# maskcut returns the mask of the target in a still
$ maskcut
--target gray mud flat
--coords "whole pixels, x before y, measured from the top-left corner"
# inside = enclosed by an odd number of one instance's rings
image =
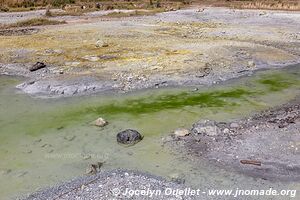
[[[294,181],[298,182],[300,179],[300,154],[299,150],[300,134],[300,101],[299,97],[294,102],[274,109],[268,110],[249,118],[229,123],[224,123],[220,122],[216,123],[215,128],[213,132],[219,132],[212,135],[204,135],[198,132],[201,123],[195,123],[189,136],[174,139],[173,144],[176,149],[180,149],[185,154],[190,154],[193,159],[199,159],[204,158],[209,160],[223,168],[236,171],[246,175],[261,179],[277,181]]]
[[[60,97],[84,95],[106,91],[128,92],[148,88],[175,86],[211,85],[245,75],[251,75],[253,71],[269,68],[275,68],[298,63],[300,58],[299,43],[300,12],[291,12],[248,10],[235,10],[224,8],[207,8],[202,12],[192,9],[161,13],[153,16],[143,16],[101,21],[101,13],[91,13],[83,16],[88,19],[87,23],[80,22],[82,16],[74,16],[69,24],[47,27],[40,27],[37,32],[28,30],[4,31],[0,37],[1,54],[0,63],[0,74],[26,76],[28,80],[18,86],[20,90],[33,96],[44,97]],[[24,13],[18,18],[19,13],[7,13],[0,14],[0,21],[11,22],[29,18],[33,16],[40,15],[42,11]],[[37,62],[44,62],[48,68],[29,74],[28,69]],[[96,43],[105,44],[105,47],[99,47]]]

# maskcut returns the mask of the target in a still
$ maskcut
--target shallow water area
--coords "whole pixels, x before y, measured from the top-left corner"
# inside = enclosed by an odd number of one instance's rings
[[[227,121],[247,116],[258,111],[288,102],[300,94],[300,66],[296,65],[282,69],[262,71],[256,73],[252,76],[229,81],[223,84],[210,87],[201,87],[197,90],[190,88],[176,88],[154,89],[124,94],[99,95],[58,99],[38,99],[30,97],[13,88],[19,82],[18,78],[4,76],[0,77],[0,186],[0,197],[4,199],[32,192],[39,188],[49,186],[84,174],[88,165],[99,161],[104,162],[104,169],[124,168],[145,171],[168,178],[169,176],[184,178],[187,185],[204,188],[225,189],[235,187],[276,187],[280,188],[289,186],[289,189],[299,187],[299,184],[289,183],[271,182],[252,178],[222,170],[205,161],[196,164],[182,160],[182,156],[163,146],[162,138],[168,135],[178,128],[188,128],[199,119],[212,119],[220,121]],[[117,144],[116,137],[117,132],[128,128],[136,129],[144,135],[144,139],[140,142],[133,146],[127,147]],[[100,128],[90,124],[99,117],[106,119],[109,123],[106,127]]]

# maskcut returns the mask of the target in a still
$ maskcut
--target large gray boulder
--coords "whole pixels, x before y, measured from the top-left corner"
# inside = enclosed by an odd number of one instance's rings
[[[117,135],[117,139],[118,143],[129,145],[131,145],[135,144],[143,139],[143,137],[138,131],[130,129],[128,129],[118,133]]]

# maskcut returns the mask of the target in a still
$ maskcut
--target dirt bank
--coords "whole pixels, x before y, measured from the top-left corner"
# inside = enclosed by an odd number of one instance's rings
[[[180,86],[209,85],[243,75],[251,75],[252,71],[264,68],[270,68],[279,67],[299,62],[300,55],[299,42],[300,13],[296,12],[245,10],[235,10],[224,8],[209,8],[202,10],[192,9],[161,13],[154,16],[149,16],[122,18],[112,20],[99,18],[96,14],[92,17],[86,16],[82,22],[82,16],[72,16],[72,20],[64,19],[70,24],[63,25],[43,27],[33,31],[18,31],[22,34],[0,35],[1,56],[0,61],[0,74],[28,76],[27,81],[17,87],[31,95],[43,97],[54,97],[80,95],[114,90],[120,92],[126,92],[139,89],[172,86]],[[32,73],[27,69],[37,62],[44,62],[48,67]],[[0,18],[5,18],[5,14],[1,14]]]
[[[191,154],[191,159],[200,159],[205,158],[228,170],[234,170],[247,175],[264,179],[272,180],[293,181],[300,181],[300,162],[299,158],[300,130],[300,99],[299,97],[293,102],[274,109],[265,111],[252,117],[237,121],[227,123],[223,122],[204,121],[200,121],[194,124],[190,131],[191,135],[184,137],[174,138],[172,144],[175,148],[186,154]]]

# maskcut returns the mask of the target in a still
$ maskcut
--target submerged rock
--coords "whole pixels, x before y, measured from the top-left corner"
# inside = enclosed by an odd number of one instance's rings
[[[119,143],[126,144],[134,144],[142,140],[143,138],[143,137],[138,131],[130,129],[129,129],[122,131],[117,134],[117,140]]]
[[[98,118],[98,119],[94,121],[94,125],[99,127],[103,127],[107,125],[109,123],[107,121],[102,118]]]
[[[103,166],[104,163],[102,162],[96,162],[98,163],[91,164],[87,167],[86,172],[86,174],[95,174],[100,171],[102,166]]]
[[[201,120],[193,125],[192,132],[193,134],[198,135],[216,136],[217,135],[221,132],[220,128],[217,126],[217,122],[216,121],[208,120]]]
[[[184,184],[185,183],[185,179],[183,175],[176,173],[172,174],[170,174],[169,177],[170,178],[172,182],[174,182],[178,184]]]
[[[31,72],[36,71],[40,69],[44,68],[47,66],[42,62],[37,62],[37,63],[30,67],[29,69]]]

